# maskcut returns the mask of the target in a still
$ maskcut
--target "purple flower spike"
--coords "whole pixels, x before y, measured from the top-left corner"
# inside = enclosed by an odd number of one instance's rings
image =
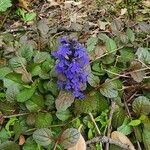
[[[75,39],[70,39],[65,37],[61,37],[63,38],[60,38],[60,45],[57,51],[53,52],[52,55],[59,60],[55,67],[56,72],[58,76],[62,75],[64,79],[60,78],[58,80],[58,85],[59,89],[64,89],[73,93],[75,97],[79,99],[83,99],[84,98],[84,94],[83,94],[81,89],[83,85],[85,85],[87,81],[87,77],[88,73],[85,70],[86,67],[89,63],[89,58],[85,48]]]

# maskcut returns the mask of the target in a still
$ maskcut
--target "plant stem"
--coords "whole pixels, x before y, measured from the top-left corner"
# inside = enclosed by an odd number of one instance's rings
[[[28,115],[30,113],[19,113],[21,114],[17,114],[6,116],[2,116],[6,119],[7,118],[11,118],[16,117]]]
[[[91,119],[94,124],[99,135],[101,135],[101,133],[98,127],[92,114],[93,113],[89,113],[89,115]]]
[[[111,125],[113,114],[115,110],[115,101],[112,101],[111,99],[111,110],[109,116],[109,122],[108,126],[107,137],[110,138],[112,127]],[[105,150],[109,150],[109,143],[110,142],[106,143],[106,145]]]

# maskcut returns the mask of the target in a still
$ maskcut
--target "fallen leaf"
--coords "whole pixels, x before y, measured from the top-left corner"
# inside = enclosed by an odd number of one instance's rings
[[[56,108],[58,110],[65,110],[69,107],[71,106],[71,105],[74,101],[74,95],[73,97],[72,93],[65,91],[60,91],[60,92],[55,102]]]
[[[19,67],[15,69],[15,73],[16,72],[20,74],[22,74],[22,80],[23,82],[28,83],[32,82],[32,77],[31,73],[27,72],[23,67]]]
[[[28,0],[19,0],[19,1],[18,5],[23,8],[27,10],[28,11],[32,11],[28,8],[29,4]]]
[[[146,0],[148,1],[143,1],[143,3],[146,7],[150,7],[150,0]]]
[[[86,150],[86,144],[84,139],[82,135],[80,133],[80,137],[77,143],[74,147],[69,148],[68,150]]]
[[[46,1],[50,2],[50,6],[48,7],[57,6],[60,4],[54,0],[48,0]]]
[[[100,58],[106,51],[106,46],[98,44],[97,46],[96,44],[95,52],[95,56],[96,58]]]
[[[130,74],[133,79],[137,82],[138,82],[138,83],[142,81],[145,75],[145,72],[139,69],[142,69],[142,64],[140,62],[134,61],[132,62],[131,63],[130,67],[131,69],[131,73]]]
[[[131,150],[135,150],[134,146],[129,139],[129,138],[122,133],[118,131],[113,131],[111,134],[111,138],[120,142],[126,145],[128,145]]]
[[[100,20],[98,20],[98,25],[101,30],[106,30],[106,26],[108,23],[109,22],[104,22]]]
[[[22,135],[20,135],[19,140],[19,145],[23,145],[25,142],[25,137]]]
[[[121,15],[120,13],[121,16],[125,14],[127,12],[127,8],[123,8],[122,10],[121,8]]]

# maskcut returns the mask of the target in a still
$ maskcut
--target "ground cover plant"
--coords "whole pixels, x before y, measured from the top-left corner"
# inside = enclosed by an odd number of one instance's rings
[[[66,0],[0,0],[0,104],[0,150],[101,150],[150,150],[150,55],[150,0],[144,0]]]

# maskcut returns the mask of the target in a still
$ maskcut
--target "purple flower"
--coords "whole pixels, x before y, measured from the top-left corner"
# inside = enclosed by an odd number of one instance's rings
[[[64,89],[73,93],[76,98],[82,99],[84,98],[84,94],[82,92],[82,85],[85,85],[87,81],[87,77],[88,73],[85,70],[86,67],[89,63],[89,58],[87,54],[86,50],[76,39],[72,39],[64,37],[63,37],[61,38],[60,39],[60,45],[57,51],[53,52],[52,54],[54,57],[58,59],[58,63],[56,64],[55,69],[57,73],[58,77],[61,76],[63,76],[63,80],[62,78],[58,78],[58,85],[59,89]]]

